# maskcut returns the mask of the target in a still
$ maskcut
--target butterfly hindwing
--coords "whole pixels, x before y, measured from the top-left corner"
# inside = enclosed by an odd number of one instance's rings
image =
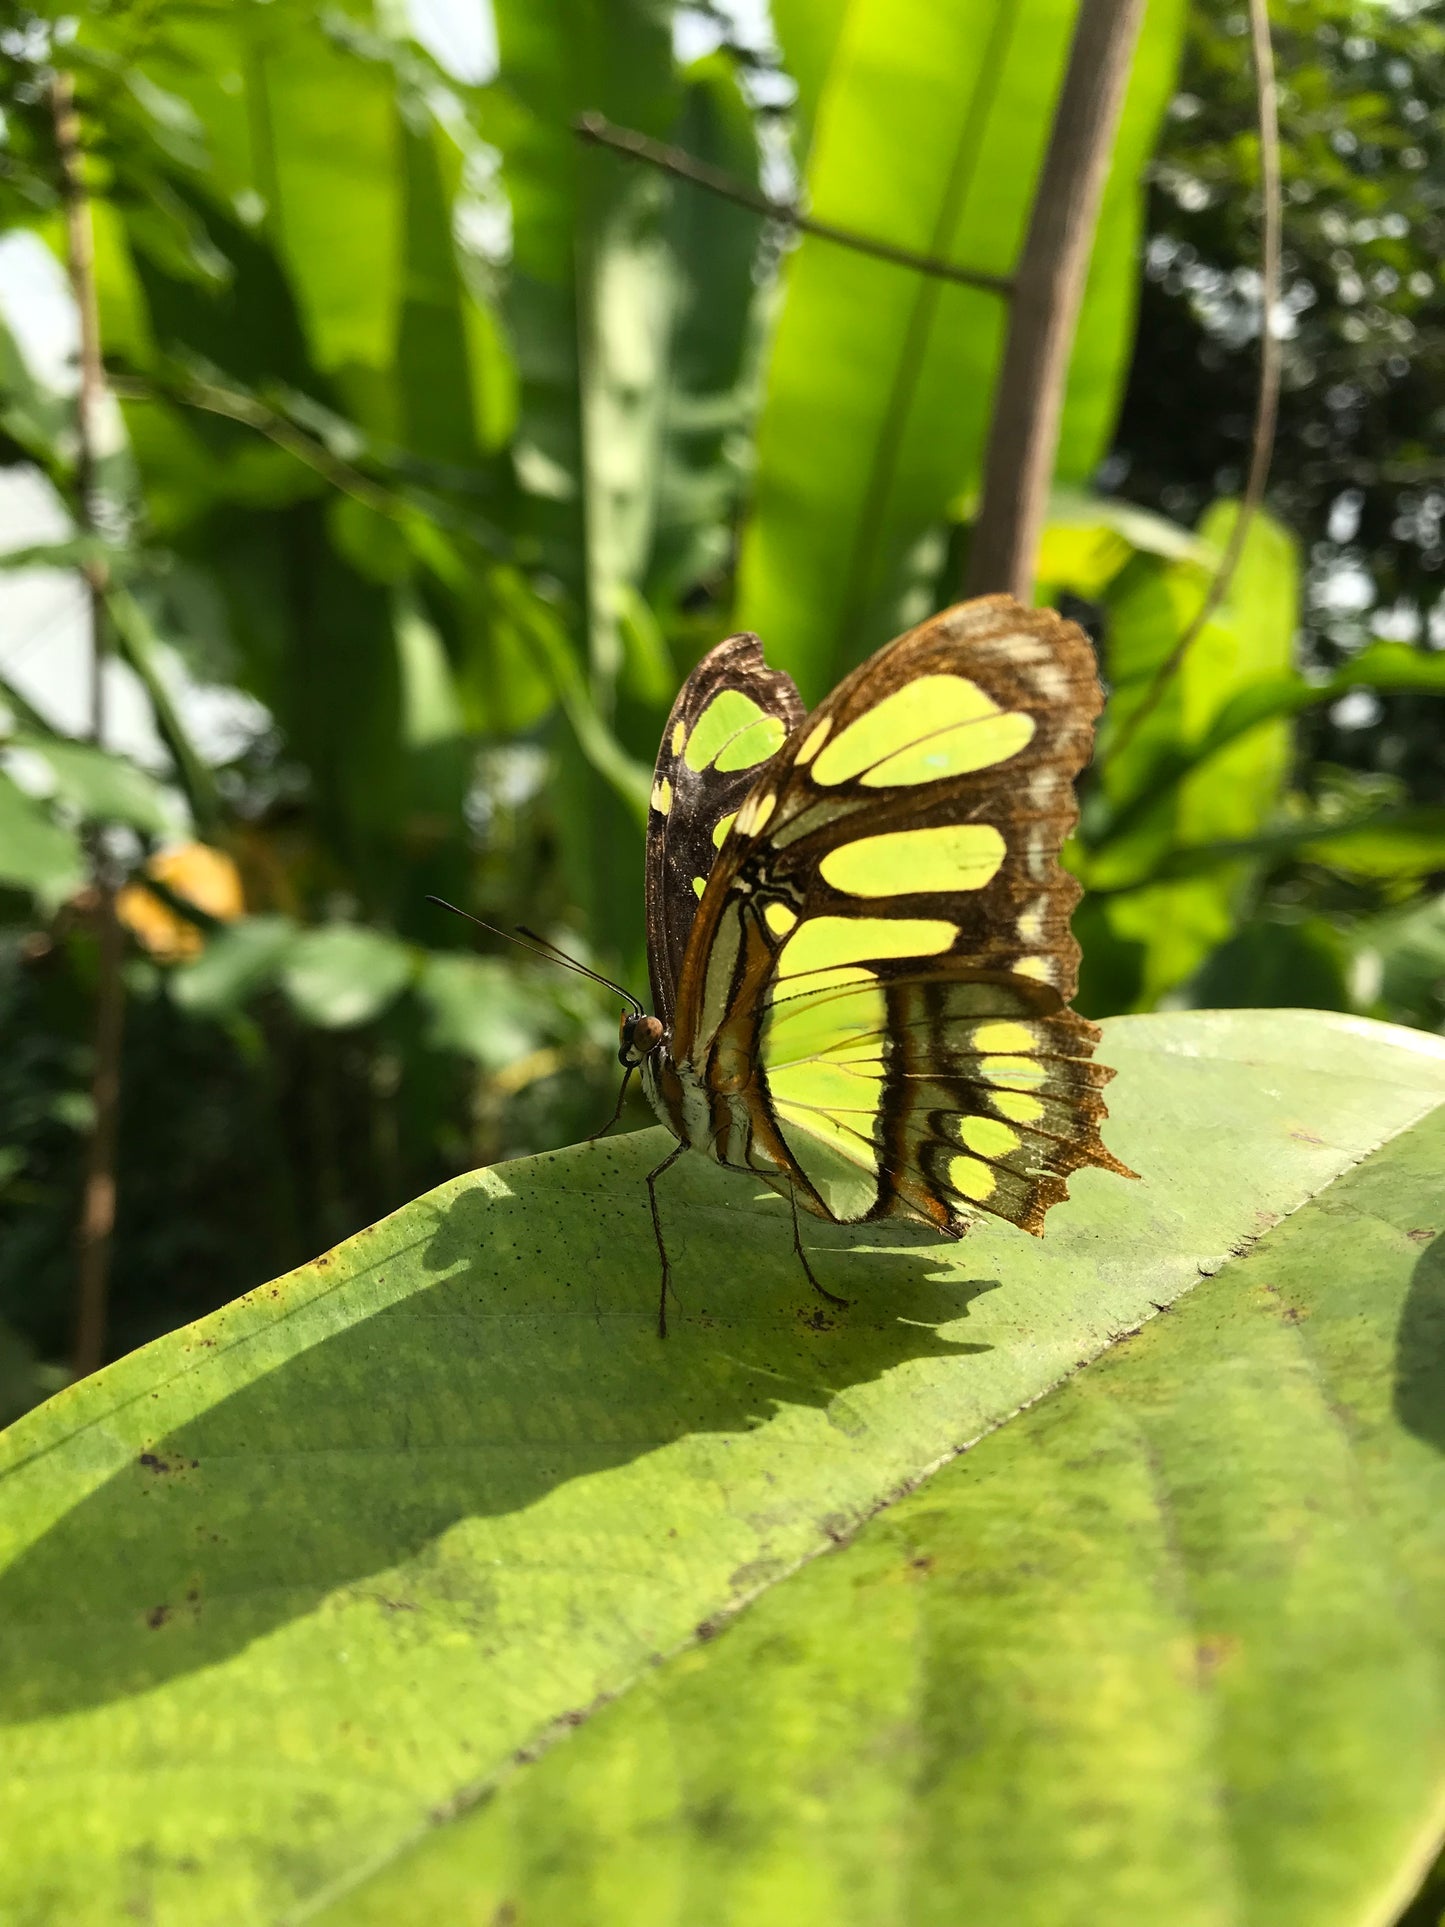
[[[993,596],[945,612],[877,653],[799,725],[745,795],[700,904],[680,975],[671,1056],[710,1103],[709,1133],[718,1157],[796,1188],[800,1203],[840,1222],[907,1214],[956,1235],[980,1209],[1037,1231],[1071,1171],[1090,1163],[1122,1171],[1097,1134],[1108,1071],[1090,1061],[1098,1032],[1068,1008],[1079,957],[1068,923],[1079,892],[1057,857],[1076,816],[1073,782],[1088,757],[1101,698],[1091,650],[1081,631],[1056,615]]]
[[[804,716],[803,703],[790,677],[767,667],[757,636],[744,633],[727,638],[707,655],[687,679],[668,718],[654,776],[647,832],[646,867],[646,916],[654,1008],[667,1026],[673,1020],[675,987],[700,898],[737,811],[763,765],[773,757]]]

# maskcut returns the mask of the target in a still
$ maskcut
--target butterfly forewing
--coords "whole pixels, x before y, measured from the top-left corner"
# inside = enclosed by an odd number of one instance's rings
[[[803,703],[790,677],[767,667],[757,636],[744,633],[729,638],[710,651],[684,684],[668,720],[656,766],[648,822],[646,864],[646,917],[654,1007],[666,1026],[673,1024],[676,982],[701,896],[741,803],[757,778],[759,767],[772,760],[804,715]]]
[[[907,1214],[957,1234],[980,1209],[1037,1231],[1070,1172],[1089,1162],[1123,1172],[1097,1134],[1108,1071],[1090,1061],[1098,1032],[1066,1007],[1076,985],[1078,951],[1068,927],[1079,890],[1057,859],[1076,814],[1073,781],[1088,758],[1101,697],[1088,640],[1060,617],[993,596],[946,612],[878,652],[799,725],[743,796],[696,916],[680,974],[671,1056],[708,1105],[707,1133],[718,1157],[796,1187],[801,1203],[840,1222]]]

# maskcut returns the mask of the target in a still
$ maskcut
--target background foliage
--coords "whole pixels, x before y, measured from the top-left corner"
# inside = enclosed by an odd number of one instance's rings
[[[730,628],[753,625],[812,699],[878,643],[957,593],[1004,317],[997,299],[774,231],[746,212],[577,143],[571,120],[592,108],[808,203],[820,217],[989,272],[1013,262],[1067,44],[1071,8],[1023,0],[941,9],[919,0],[775,0],[771,23],[653,0],[494,0],[495,47],[467,62],[397,10],[296,0],[117,0],[74,16],[22,9],[0,35],[0,217],[14,247],[63,254],[47,83],[57,64],[73,74],[82,110],[107,362],[118,404],[101,505],[112,646],[153,721],[155,753],[128,757],[72,741],[35,665],[45,637],[0,637],[0,1395],[14,1412],[64,1378],[96,955],[83,843],[97,825],[133,876],[112,1351],[121,1351],[297,1263],[458,1169],[575,1139],[607,1113],[614,1009],[585,984],[471,940],[424,899],[435,890],[506,926],[522,918],[641,984],[640,806],[662,718],[682,674]],[[1137,735],[1120,729],[1201,599],[1234,510],[1252,407],[1257,319],[1257,161],[1243,11],[1217,0],[1150,0],[1081,319],[1039,589],[1089,622],[1112,694],[1072,861],[1085,881],[1083,1007],[1096,1016],[1169,1004],[1301,1004],[1445,1026],[1445,770],[1438,751],[1445,390],[1441,19],[1412,0],[1276,0],[1287,166],[1286,399],[1268,514],[1253,526],[1232,592]],[[13,306],[0,337],[0,462],[49,496],[55,539],[12,547],[11,570],[75,569],[73,418]]]

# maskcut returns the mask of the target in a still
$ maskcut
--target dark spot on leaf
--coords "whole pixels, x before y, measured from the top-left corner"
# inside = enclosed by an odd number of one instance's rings
[[[719,1619],[706,1619],[698,1623],[695,1629],[695,1636],[701,1642],[706,1643],[715,1637],[722,1629],[723,1622]]]
[[[1406,1237],[1413,1242],[1420,1244],[1428,1244],[1437,1234],[1435,1229],[1430,1227],[1418,1227],[1407,1230]]]
[[[153,1629],[158,1629],[169,1619],[171,1608],[165,1604],[160,1604],[150,1609],[146,1616],[147,1625]]]
[[[911,1569],[921,1572],[928,1572],[932,1570],[935,1562],[931,1554],[920,1554],[914,1556],[909,1562]]]
[[[171,1469],[170,1463],[152,1452],[143,1452],[139,1457],[139,1464],[154,1473],[164,1473]]]
[[[1296,1141],[1307,1143],[1317,1146],[1324,1146],[1325,1140],[1313,1132],[1301,1128],[1293,1130],[1289,1133],[1290,1138]]]
[[[1221,1665],[1231,1658],[1239,1648],[1240,1642],[1237,1636],[1229,1634],[1205,1635],[1196,1642],[1195,1657],[1201,1684],[1208,1685]]]

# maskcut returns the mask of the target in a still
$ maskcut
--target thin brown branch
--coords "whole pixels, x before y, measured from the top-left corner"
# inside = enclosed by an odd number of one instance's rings
[[[1252,520],[1262,504],[1274,446],[1281,381],[1281,350],[1273,324],[1281,285],[1282,206],[1277,94],[1266,0],[1249,0],[1252,57],[1255,74],[1262,197],[1262,251],[1260,301],[1260,372],[1246,486],[1219,565],[1200,606],[1167,657],[1157,667],[1139,702],[1121,725],[1110,746],[1110,755],[1120,754],[1158,704],[1199,635],[1225,599],[1239,563]]]
[[[116,1162],[124,1020],[124,935],[115,908],[115,883],[102,833],[97,830],[89,840],[98,935],[91,1125],[87,1144],[79,1231],[73,1367],[80,1378],[101,1365],[106,1351],[109,1286],[116,1209]],[[77,441],[75,514],[83,535],[99,536],[98,473],[106,395],[96,291],[92,220],[84,179],[79,122],[71,75],[61,72],[52,81],[51,100],[58,177],[66,225],[68,276],[79,319],[80,361],[76,416]],[[108,645],[106,602],[110,574],[99,550],[84,563],[90,622],[90,739],[103,747],[106,734],[105,674]]]
[[[1032,600],[1033,574],[1056,456],[1069,357],[1085,284],[1099,207],[1145,0],[1081,0],[1063,84],[1016,277],[1014,298],[985,459],[981,502],[970,545],[966,594],[1007,591],[1026,603]]]
[[[806,214],[793,203],[772,198],[678,148],[656,141],[636,130],[615,126],[597,112],[581,114],[573,125],[577,136],[586,142],[602,146],[687,181],[737,205],[803,233],[926,275],[1009,297],[1015,290],[1011,279],[965,268],[818,220]]]

